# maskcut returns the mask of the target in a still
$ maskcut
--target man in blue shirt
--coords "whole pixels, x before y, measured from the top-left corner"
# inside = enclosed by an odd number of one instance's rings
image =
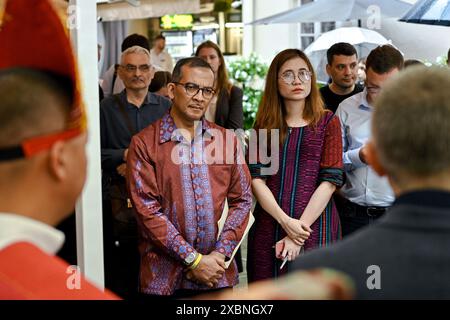
[[[394,196],[386,178],[381,177],[367,165],[367,149],[366,144],[370,137],[370,126],[373,109],[373,104],[380,92],[385,82],[403,68],[403,58],[401,53],[391,45],[384,45],[376,48],[368,55],[366,64],[367,72],[364,91],[344,100],[337,109],[336,114],[340,119],[343,143],[343,156],[346,181],[340,191],[341,201],[337,201],[341,219],[344,236],[372,222],[384,213],[392,204]]]
[[[357,232],[332,246],[306,254],[295,261],[295,269],[313,269],[319,267],[332,268],[348,274],[354,281],[357,299],[450,299],[450,276],[448,271],[450,264],[450,121],[450,91],[441,89],[450,87],[450,73],[446,68],[415,66],[403,71],[386,85],[375,103],[372,124],[373,137],[366,148],[369,162],[377,173],[388,176],[396,196],[395,202],[387,214],[370,227]]]
[[[125,298],[129,298],[137,294],[139,261],[139,255],[137,247],[137,232],[134,215],[122,216],[113,219],[111,198],[120,201],[127,201],[126,197],[121,198],[121,192],[112,192],[119,190],[126,194],[125,180],[128,149],[132,136],[163,116],[169,108],[171,104],[170,100],[149,92],[148,88],[155,72],[154,68],[150,62],[150,52],[146,49],[138,46],[134,46],[122,52],[121,63],[118,70],[118,75],[125,85],[125,89],[120,94],[105,98],[102,102],[100,111],[101,131],[101,152],[103,187],[105,262],[105,274],[106,286]]]

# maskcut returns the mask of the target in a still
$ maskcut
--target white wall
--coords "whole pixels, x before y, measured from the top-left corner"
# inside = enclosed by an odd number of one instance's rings
[[[143,35],[147,37],[148,35],[148,19],[135,19],[133,20],[129,20],[128,23],[128,32],[129,34],[133,34],[135,33]]]
[[[446,27],[423,25],[400,22],[394,18],[382,19],[380,29],[376,30],[388,39],[391,39],[394,45],[400,49],[404,54],[406,59],[412,58],[434,62],[438,56],[445,55],[450,47],[450,27]],[[254,51],[269,62],[281,50],[292,47],[299,47],[300,34],[298,24],[271,24],[273,25],[251,26],[245,26],[244,30],[243,49],[244,57]],[[243,18],[245,23],[279,13],[299,5],[299,0],[243,0]],[[337,26],[357,26],[356,21],[337,23]],[[362,27],[367,27],[365,21],[362,21]],[[415,3],[415,0],[408,0],[407,2]]]
[[[270,62],[277,53],[287,48],[299,47],[299,39],[298,24],[274,24],[272,25],[261,25],[244,28],[244,55],[248,55],[252,52],[256,52],[264,59]],[[243,13],[244,23],[246,23],[278,13],[285,11],[298,6],[299,0],[243,0]]]

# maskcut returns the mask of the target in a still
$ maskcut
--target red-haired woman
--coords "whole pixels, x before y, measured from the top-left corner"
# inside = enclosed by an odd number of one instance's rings
[[[249,164],[252,177],[252,189],[258,203],[254,213],[256,219],[249,235],[247,268],[249,281],[253,281],[276,277],[287,272],[289,264],[280,269],[283,260],[292,261],[297,258],[302,248],[307,251],[319,247],[325,246],[341,238],[339,217],[332,199],[332,194],[343,182],[342,141],[339,121],[332,113],[325,110],[318,90],[315,84],[316,78],[313,68],[308,58],[302,51],[295,49],[288,49],[279,53],[272,62],[267,75],[265,89],[258,111],[254,127],[257,131],[263,129],[279,129],[279,154],[271,158],[279,162],[278,172],[269,175],[263,170],[272,164],[264,165],[258,161]],[[277,242],[280,249],[277,258],[273,247]],[[267,139],[278,138],[274,136]]]

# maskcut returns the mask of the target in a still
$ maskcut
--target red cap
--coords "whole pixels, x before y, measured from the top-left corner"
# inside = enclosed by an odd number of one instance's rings
[[[86,129],[86,120],[80,92],[80,88],[76,62],[68,35],[68,30],[66,30],[60,17],[48,0],[6,0],[4,11],[0,13],[0,70],[19,67],[51,72],[71,78],[73,85],[73,95],[74,99],[71,114],[67,128],[72,132],[77,131],[81,132]],[[54,141],[65,139],[71,136],[63,133],[58,140],[58,134],[52,134]],[[29,152],[24,152],[29,156]]]

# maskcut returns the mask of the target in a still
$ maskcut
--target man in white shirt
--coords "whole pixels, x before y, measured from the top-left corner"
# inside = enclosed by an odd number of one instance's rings
[[[166,40],[163,35],[158,35],[154,40],[153,46],[150,52],[152,64],[154,64],[158,71],[164,71],[173,72],[173,60],[170,54],[165,50],[165,46]]]
[[[337,201],[342,224],[343,237],[362,227],[369,224],[385,213],[394,201],[394,195],[386,178],[380,176],[368,166],[366,158],[367,154],[366,144],[370,137],[370,126],[373,109],[373,104],[384,84],[387,80],[401,70],[403,66],[403,55],[391,45],[386,45],[375,48],[369,55],[366,63],[367,73],[364,91],[344,100],[337,109],[336,114],[340,119],[343,143],[343,157],[346,180],[340,191],[341,201]]]

